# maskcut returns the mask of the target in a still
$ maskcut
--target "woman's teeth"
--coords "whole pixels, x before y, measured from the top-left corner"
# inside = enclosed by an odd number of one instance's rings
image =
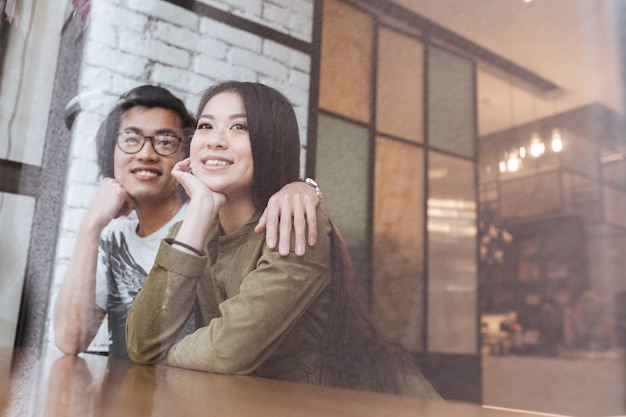
[[[212,166],[227,166],[230,164],[226,161],[220,160],[208,160],[204,162],[205,165]]]

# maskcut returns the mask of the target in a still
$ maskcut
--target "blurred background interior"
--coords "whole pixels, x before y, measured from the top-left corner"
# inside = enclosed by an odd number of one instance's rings
[[[409,347],[436,388],[448,399],[574,415],[613,415],[626,413],[626,274],[626,133],[624,71],[626,13],[620,0],[303,0],[288,7],[310,8],[307,34],[271,25],[269,16],[259,20],[244,9],[225,6],[237,19],[221,13],[216,1],[154,1],[172,7],[288,46],[309,56],[305,103],[306,173],[315,178],[324,190],[324,202],[346,236],[367,302],[383,329]],[[86,91],[77,79],[88,63],[89,29],[104,21],[108,1],[57,1],[66,11],[51,16],[41,1],[25,1],[35,24],[24,31],[17,22],[0,22],[0,235],[0,345],[39,346],[49,344],[47,313],[67,254],[55,252],[60,219],[69,213],[61,198],[75,185],[65,178],[76,156],[70,150],[72,124],[81,111],[68,112],[68,101]],[[158,82],[148,70],[133,82]],[[162,83],[183,94],[194,87]],[[144,14],[158,22],[166,18],[147,9]],[[159,38],[156,28],[140,35]],[[12,1],[0,1],[5,14]],[[269,10],[270,0],[255,2]],[[288,89],[291,81],[286,75],[281,85]],[[80,7],[92,3],[92,14]],[[58,71],[51,71],[49,53]]]

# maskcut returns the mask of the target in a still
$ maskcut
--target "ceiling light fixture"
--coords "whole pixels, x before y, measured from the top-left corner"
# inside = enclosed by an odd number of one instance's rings
[[[541,140],[541,139],[538,133],[534,133],[531,139],[530,149],[530,153],[532,157],[538,157],[542,155],[545,151],[545,146]]]
[[[554,128],[552,131],[551,140],[551,147],[553,151],[558,153],[559,152],[563,149],[563,142],[561,136],[560,130],[558,128]]]

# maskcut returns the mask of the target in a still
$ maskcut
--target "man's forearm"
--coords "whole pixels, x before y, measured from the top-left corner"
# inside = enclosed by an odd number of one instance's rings
[[[54,324],[55,341],[58,347],[66,354],[75,354],[86,350],[99,328],[105,313],[101,308],[96,306],[96,271],[100,233],[98,230],[89,230],[85,225],[81,225],[75,248],[57,295],[53,316]]]

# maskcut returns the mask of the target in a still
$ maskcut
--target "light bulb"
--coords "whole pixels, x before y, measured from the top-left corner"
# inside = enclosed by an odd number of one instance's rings
[[[545,146],[541,140],[538,134],[539,133],[534,133],[531,139],[531,143],[529,151],[530,151],[531,156],[535,157],[539,157],[543,154],[545,150]]]
[[[560,153],[563,148],[563,143],[559,129],[553,129],[552,133],[552,137],[551,146],[553,151],[558,153],[559,151]]]
[[[516,172],[519,168],[519,159],[515,157],[512,157],[508,159],[507,163],[507,167],[510,172]]]

